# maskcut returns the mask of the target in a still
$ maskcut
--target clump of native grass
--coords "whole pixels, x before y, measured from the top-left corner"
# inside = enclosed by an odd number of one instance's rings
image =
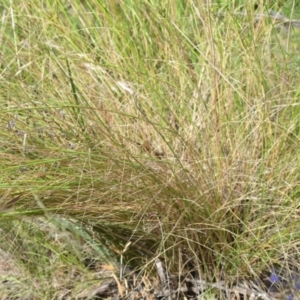
[[[106,261],[116,262],[121,258],[133,267],[153,267],[153,261],[159,257],[170,271],[180,273],[190,271],[188,261],[208,280],[235,280],[240,277],[255,276],[268,266],[298,249],[299,153],[299,73],[293,64],[295,58],[289,49],[300,49],[296,43],[289,48],[290,35],[280,33],[267,18],[254,27],[252,9],[245,7],[249,14],[242,17],[226,13],[221,17],[210,7],[203,6],[202,1],[154,2],[150,4],[143,1],[107,1],[81,1],[35,4],[19,1],[4,4],[1,13],[1,142],[1,222],[5,222],[3,239],[14,239],[9,233],[19,225],[21,235],[16,240],[20,245],[23,233],[28,242],[32,236],[35,242],[26,245],[35,255],[27,255],[31,268],[39,278],[49,278],[51,253],[58,253],[58,245],[49,247],[47,230],[33,231],[42,235],[41,248],[34,245],[38,236],[30,235],[30,227],[38,225],[37,216],[46,216],[45,220],[63,220],[69,227],[59,227],[63,233],[67,228],[81,242],[98,245],[96,254],[107,249]],[[80,254],[70,250],[69,254],[75,264],[79,266]],[[21,257],[22,247],[14,246],[16,257]],[[36,264],[42,264],[48,275],[40,271]],[[89,232],[82,235],[75,224]],[[70,241],[64,239],[62,250]]]

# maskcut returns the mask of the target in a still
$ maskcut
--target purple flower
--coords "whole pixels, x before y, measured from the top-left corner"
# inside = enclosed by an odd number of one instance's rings
[[[299,277],[298,279],[294,281],[294,287],[296,290],[300,290],[300,284]]]
[[[290,294],[286,296],[286,300],[293,300],[293,296],[294,295]]]
[[[292,274],[291,277],[291,278],[293,281],[293,285],[294,289],[299,290],[300,290],[300,279],[299,275]]]
[[[269,284],[267,285],[268,287],[268,292],[278,292],[278,284],[280,283],[280,279],[278,275],[276,274],[274,270],[273,270],[268,278]],[[271,282],[271,286],[270,284]]]
[[[268,279],[269,279],[269,280],[272,284],[280,282],[279,281],[279,277],[273,270],[272,272]]]

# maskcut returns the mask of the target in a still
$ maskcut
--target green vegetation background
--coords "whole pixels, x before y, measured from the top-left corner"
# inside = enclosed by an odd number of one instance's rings
[[[116,267],[123,262],[151,276],[156,276],[153,268],[155,259],[160,258],[171,273],[189,272],[187,262],[192,261],[204,280],[233,282],[239,279],[256,278],[268,267],[279,263],[283,269],[297,268],[299,243],[299,75],[299,30],[291,27],[287,30],[265,18],[256,28],[253,23],[255,13],[274,9],[295,20],[300,16],[300,6],[292,1],[258,1],[257,5],[242,1],[114,1],[3,1],[1,6],[0,49],[0,140],[0,193],[1,250],[14,261],[16,272],[10,267],[0,278],[13,282],[20,298],[30,295],[30,299],[51,299],[71,285],[74,297],[100,281],[83,264],[85,258],[92,257]],[[233,14],[237,12],[246,12],[245,16]]]

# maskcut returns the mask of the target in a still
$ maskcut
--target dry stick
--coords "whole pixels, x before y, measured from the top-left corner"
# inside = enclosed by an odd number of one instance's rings
[[[155,263],[158,275],[159,275],[160,281],[163,286],[167,285],[166,284],[166,278],[163,267],[162,263],[160,259],[156,259]]]

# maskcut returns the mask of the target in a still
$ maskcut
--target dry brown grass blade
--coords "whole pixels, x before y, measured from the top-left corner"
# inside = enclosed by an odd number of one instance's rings
[[[112,274],[112,276],[114,279],[117,285],[119,294],[122,299],[124,296],[124,292],[123,287],[119,280],[115,274]]]
[[[10,200],[9,201],[4,203],[1,210],[6,210],[12,208],[15,203],[20,199],[21,195],[20,193],[19,195],[18,195],[14,197]]]

